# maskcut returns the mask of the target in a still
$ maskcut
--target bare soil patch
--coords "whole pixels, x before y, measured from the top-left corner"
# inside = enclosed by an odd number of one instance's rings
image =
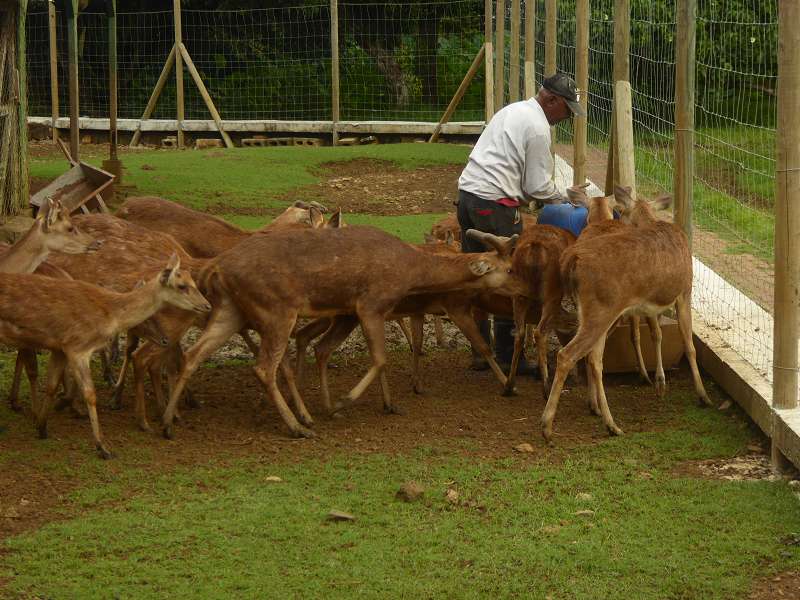
[[[751,600],[795,600],[800,598],[800,572],[786,572],[765,579],[757,583],[754,589],[748,598]]]
[[[453,202],[457,196],[457,182],[464,165],[439,165],[406,170],[400,169],[391,162],[371,159],[357,159],[351,161],[323,163],[315,174],[323,179],[320,183],[299,188],[284,195],[282,199],[289,201],[314,199],[333,209],[340,206],[345,212],[388,215],[453,212]]]

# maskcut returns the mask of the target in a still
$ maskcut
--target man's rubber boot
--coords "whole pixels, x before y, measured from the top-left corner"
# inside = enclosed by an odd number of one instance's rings
[[[472,361],[470,367],[471,370],[478,371],[484,371],[489,369],[488,361],[478,352],[473,347],[472,352]],[[476,320],[481,335],[491,349],[491,334],[490,323],[488,319]]]
[[[496,357],[499,367],[507,374],[510,368],[514,350],[515,334],[515,326],[514,321],[495,318],[494,324],[495,338]],[[526,359],[523,351],[520,357],[516,374],[521,376],[528,375],[535,377],[539,377],[539,372],[538,365]]]

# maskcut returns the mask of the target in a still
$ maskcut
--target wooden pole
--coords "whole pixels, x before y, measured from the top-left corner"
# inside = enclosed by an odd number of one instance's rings
[[[175,60],[176,52],[175,46],[173,46],[166,60],[161,72],[158,80],[150,97],[140,120],[139,127],[132,137],[130,147],[137,146],[141,136],[141,126],[142,122],[150,118],[155,108],[157,101],[166,85],[169,73]]]
[[[775,224],[774,338],[773,361],[773,408],[789,409],[798,407],[798,334],[800,326],[800,30],[796,26],[800,19],[800,4],[795,0],[779,0],[778,43],[777,115],[779,126],[777,132],[777,144]],[[779,464],[780,456],[776,440],[773,436],[773,460]]]
[[[116,0],[106,0],[108,27],[109,53],[109,112],[110,120],[109,129],[110,159],[115,162],[117,158],[118,131],[117,128],[118,106],[118,81],[117,36]]]
[[[79,161],[80,130],[79,115],[78,57],[78,30],[77,26],[78,8],[78,0],[68,0],[66,4],[67,8],[68,24],[69,81],[70,121],[70,153],[75,161]]]
[[[234,145],[229,135],[224,129],[221,117],[214,104],[207,89],[184,44],[180,44],[179,50],[188,69],[205,103],[208,110],[212,117],[227,148],[233,148]]]
[[[495,44],[496,58],[494,90],[495,94],[494,106],[495,112],[504,106],[505,100],[505,77],[504,73],[505,65],[505,0],[496,0],[495,35]]]
[[[479,51],[472,63],[444,113],[440,119],[428,141],[432,143],[438,140],[441,130],[443,124],[449,121],[463,97],[469,85],[480,68],[485,58],[485,44]]]
[[[613,81],[630,81],[630,0],[614,0],[614,43]],[[606,180],[605,193],[610,195],[613,191],[614,182],[619,180],[619,175],[617,167],[617,152],[615,114],[612,101],[612,110]]]
[[[524,53],[525,57],[524,68],[524,72],[525,98],[528,99],[536,95],[535,66],[535,36],[536,0],[526,0],[525,7],[525,42]]]
[[[509,74],[509,102],[515,102],[520,100],[520,35],[521,17],[520,0],[512,0],[511,10],[510,51]]]
[[[549,77],[556,73],[557,65],[557,0],[545,0],[545,49],[544,78]],[[551,153],[555,155],[556,132],[556,128],[551,126]]]
[[[626,81],[617,81],[615,87],[615,112],[617,127],[616,133],[619,163],[619,185],[632,187],[632,198],[636,200],[635,164],[632,109],[632,96],[630,83]]]
[[[484,9],[484,20],[485,40],[484,44],[485,50],[485,120],[487,124],[494,114],[494,79],[493,58],[492,13],[492,0],[485,0]]]
[[[335,146],[338,142],[338,133],[337,129],[340,118],[340,80],[339,47],[339,39],[338,32],[339,28],[338,9],[338,0],[331,0],[330,6],[331,20],[331,71],[332,93],[332,144]]]
[[[19,179],[17,196],[15,206],[21,209],[28,206],[29,200],[28,144],[28,136],[27,115],[28,111],[27,86],[26,39],[26,23],[28,0],[19,0],[17,16],[17,29],[16,33],[17,43],[17,75],[19,99],[18,108],[18,150],[19,154],[17,162]]]
[[[696,0],[677,0],[675,91],[675,136],[674,159],[674,222],[683,229],[691,245],[692,237],[693,163],[695,98],[694,93],[696,10]]]
[[[579,185],[584,183],[586,179],[586,164],[588,137],[588,111],[589,62],[589,23],[590,13],[589,0],[576,0],[576,52],[575,56],[576,74],[576,83],[579,93],[580,104],[587,113],[587,117],[573,117],[573,124],[574,129],[573,142],[574,146],[573,159],[573,185]]]
[[[184,138],[183,122],[185,117],[183,74],[183,64],[182,53],[177,52],[175,56],[176,103],[177,135],[177,145],[178,149],[184,149],[185,145]],[[180,48],[182,45],[182,19],[181,0],[173,0],[175,47]]]
[[[49,30],[49,48],[50,70],[51,106],[52,128],[52,134],[53,142],[57,143],[59,136],[57,125],[57,121],[59,117],[59,94],[58,81],[57,58],[57,26],[56,9],[54,0],[48,0]]]

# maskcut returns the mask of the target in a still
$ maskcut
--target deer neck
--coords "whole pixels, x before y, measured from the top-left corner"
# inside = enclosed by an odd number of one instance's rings
[[[24,237],[6,251],[0,258],[0,272],[7,273],[32,273],[46,259],[49,252],[46,247],[43,239],[45,234],[41,230],[41,221],[37,221],[35,225],[26,233]]]
[[[460,286],[471,287],[480,277],[475,275],[469,268],[469,263],[479,258],[481,254],[439,255],[420,252],[420,256],[413,266],[413,285],[410,293],[436,292],[456,289]]]
[[[117,322],[118,331],[125,331],[146,320],[161,308],[164,303],[159,294],[161,284],[156,277],[142,286],[130,292],[116,295],[113,306],[114,313],[118,315]]]
[[[649,205],[645,200],[637,199],[631,217],[631,222],[636,225],[645,225],[650,224],[656,221],[656,219]]]

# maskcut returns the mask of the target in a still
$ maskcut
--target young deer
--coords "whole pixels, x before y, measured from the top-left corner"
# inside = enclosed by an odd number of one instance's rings
[[[203,333],[186,355],[186,361],[171,396],[163,421],[165,435],[171,437],[175,407],[183,387],[199,364],[233,335],[246,326],[257,331],[262,339],[254,370],[292,433],[297,436],[313,436],[312,431],[306,427],[312,420],[301,399],[295,401],[300,423],[288,407],[276,383],[276,372],[283,359],[288,340],[298,317],[330,317],[342,314],[355,314],[359,318],[368,343],[373,365],[362,379],[333,410],[338,410],[359,399],[374,379],[380,379],[386,412],[398,412],[391,400],[385,371],[384,323],[387,316],[403,298],[412,294],[460,289],[499,287],[510,283],[510,259],[495,253],[443,256],[424,253],[392,236],[374,228],[357,226],[338,229],[308,230],[253,236],[213,260],[202,272],[199,281],[214,306]]]
[[[609,433],[620,435],[622,431],[614,422],[609,409],[602,380],[602,361],[607,333],[621,316],[634,312],[654,317],[675,305],[679,326],[692,373],[696,393],[705,404],[710,404],[699,374],[692,337],[691,311],[692,263],[687,239],[683,231],[672,223],[656,220],[646,202],[639,200],[635,204],[631,214],[632,227],[622,227],[620,231],[577,242],[562,254],[560,269],[563,283],[576,302],[579,324],[575,337],[559,352],[555,377],[542,418],[542,432],[546,441],[552,441],[552,426],[566,375],[580,358],[588,356],[589,370],[595,387],[600,411]],[[625,257],[624,261],[610,261],[608,257]]]
[[[246,231],[217,217],[193,210],[171,201],[155,197],[134,197],[126,200],[116,213],[118,217],[155,231],[159,231],[173,236],[193,258],[212,258],[251,236],[254,232]],[[323,206],[315,204],[298,203],[290,207],[270,223],[261,228],[259,232],[272,231],[288,227],[308,227],[317,228],[323,225]]]
[[[70,254],[86,253],[98,248],[100,244],[94,238],[78,229],[72,222],[67,211],[63,207],[60,201],[55,200],[48,202],[25,235],[16,243],[5,250],[0,257],[0,273],[32,273],[54,251]]]
[[[105,345],[107,339],[144,321],[166,304],[197,312],[207,312],[211,307],[196,287],[190,275],[181,270],[179,258],[175,254],[158,276],[133,291],[121,294],[79,281],[64,281],[33,274],[0,274],[0,342],[16,347],[49,349],[53,352],[48,366],[46,398],[42,407],[34,407],[40,437],[47,437],[47,421],[57,387],[67,366],[76,379],[86,402],[96,448],[102,458],[109,458],[111,454],[101,435],[96,408],[96,395],[90,371],[91,354]]]

